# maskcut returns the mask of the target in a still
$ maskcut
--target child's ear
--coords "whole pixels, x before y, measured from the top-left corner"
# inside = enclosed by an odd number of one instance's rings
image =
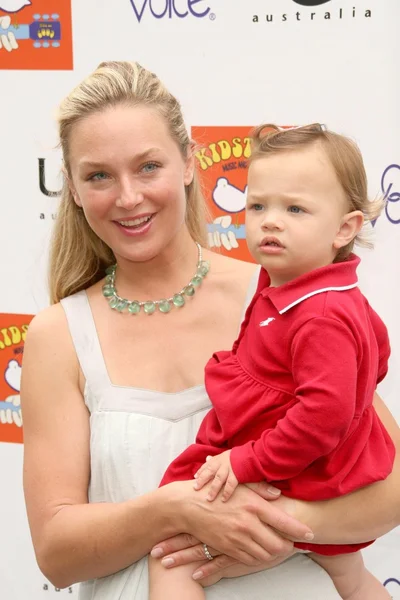
[[[362,212],[358,210],[346,214],[343,216],[341,224],[333,243],[334,248],[338,250],[343,247],[347,246],[351,242],[352,242],[357,235],[361,229],[364,223],[364,217]]]

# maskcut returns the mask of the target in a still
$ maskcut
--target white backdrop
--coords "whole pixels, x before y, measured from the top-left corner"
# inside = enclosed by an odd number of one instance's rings
[[[47,190],[60,190],[60,154],[54,149],[57,139],[52,115],[63,96],[104,59],[134,59],[158,74],[181,101],[188,126],[250,126],[263,122],[298,125],[319,121],[356,139],[363,152],[369,178],[371,196],[384,192],[388,198],[387,209],[374,226],[376,250],[362,252],[361,287],[389,327],[394,354],[390,375],[380,391],[396,418],[400,421],[400,320],[398,311],[400,288],[398,258],[400,254],[400,154],[398,145],[400,114],[398,28],[400,9],[399,0],[331,0],[312,8],[318,1],[265,0],[72,0],[74,70],[13,69],[8,62],[23,46],[9,53],[3,40],[0,56],[0,223],[2,291],[0,297],[0,330],[10,323],[10,315],[33,315],[48,304],[45,280],[48,240],[58,200],[42,193],[39,186],[39,159],[45,159],[45,182]],[[22,444],[2,442],[1,431],[10,426],[3,423],[0,433],[0,461],[3,471],[0,500],[0,597],[5,600],[38,600],[66,595],[76,596],[76,589],[56,591],[39,572],[36,566],[27,526],[21,486]],[[395,531],[364,552],[370,569],[385,583],[394,598],[400,599],[400,533]],[[5,34],[1,19],[9,13],[13,21],[28,10],[35,14],[35,0],[0,0],[0,37]],[[1,348],[3,332],[0,336],[0,379],[7,366]],[[0,420],[7,421],[5,398],[0,397]],[[48,1],[50,13],[59,5],[70,4],[69,0]],[[34,52],[47,52],[47,48],[35,48]]]

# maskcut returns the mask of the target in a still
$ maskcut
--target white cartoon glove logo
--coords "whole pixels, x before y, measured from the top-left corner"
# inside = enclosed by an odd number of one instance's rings
[[[217,217],[209,227],[208,239],[210,248],[223,246],[228,252],[239,247],[238,240],[244,238],[244,225],[238,226],[232,225],[232,219],[230,215],[226,215],[221,217]],[[227,178],[221,176],[217,181],[212,194],[212,199],[217,206],[224,211],[230,213],[237,213],[242,212],[245,208],[247,196],[247,185],[243,191],[231,184]]]
[[[239,247],[236,234],[234,232],[234,227],[232,227],[232,218],[228,215],[220,217],[217,217],[209,227],[208,238],[209,248],[217,247],[218,248],[222,246],[228,251],[230,251]]]
[[[0,9],[4,12],[11,13],[15,13],[19,11],[26,6],[28,6],[32,4],[33,3],[29,0],[0,0]]]
[[[11,18],[8,16],[0,16],[0,46],[0,50],[3,48],[9,52],[18,49],[18,44],[15,37],[14,33],[11,31],[6,31],[9,29],[11,22]],[[1,30],[3,30],[3,33],[1,33]]]
[[[233,185],[225,178],[218,178],[212,197],[214,202],[218,207],[227,212],[234,213],[240,212],[245,209],[247,194],[247,185],[243,191]]]
[[[4,402],[0,402],[0,424],[14,424],[22,428],[22,418],[20,404],[20,395],[19,395],[21,380],[21,367],[16,360],[11,360],[8,364],[4,377],[7,384],[19,394],[15,395],[12,395],[6,398]]]

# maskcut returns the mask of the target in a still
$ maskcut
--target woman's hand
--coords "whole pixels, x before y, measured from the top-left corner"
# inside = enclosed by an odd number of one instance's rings
[[[227,555],[220,554],[215,549],[208,546],[208,550],[214,559],[205,561],[205,555],[203,545],[197,539],[192,536],[186,534],[182,534],[169,539],[158,545],[151,553],[154,558],[158,558],[162,556],[161,552],[171,552],[161,560],[161,564],[166,568],[173,568],[177,566],[202,561],[202,566],[197,566],[193,573],[192,577],[204,587],[212,585],[223,578],[228,578],[237,577],[269,569],[280,564],[295,552],[295,549],[285,555],[272,559],[267,563],[260,563],[254,566],[248,566],[241,563]]]
[[[173,509],[176,517],[182,519],[178,527],[189,534],[175,537],[160,543],[153,549],[152,556],[156,558],[164,557],[164,565],[170,567],[204,559],[204,550],[199,540],[208,545],[214,555],[226,555],[212,561],[218,568],[225,568],[237,562],[250,566],[258,566],[262,563],[267,563],[279,557],[287,557],[293,552],[293,543],[284,537],[301,540],[312,541],[313,535],[309,528],[287,514],[274,503],[266,501],[279,497],[279,492],[274,494],[269,491],[269,487],[266,483],[253,484],[249,486],[239,486],[230,500],[224,503],[218,498],[212,503],[205,500],[210,486],[196,492],[192,489],[193,481],[170,484],[172,486],[181,486],[173,489],[173,498],[181,504]]]
[[[258,566],[252,567],[236,563],[227,567],[218,567],[214,564],[214,561],[210,561],[202,566],[194,573],[194,577],[204,588],[212,585],[224,578],[235,578],[270,569],[284,562],[289,557],[280,557],[267,563],[263,563]],[[292,554],[296,553],[294,550]]]

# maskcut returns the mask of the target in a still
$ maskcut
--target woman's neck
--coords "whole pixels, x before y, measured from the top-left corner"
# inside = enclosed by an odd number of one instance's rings
[[[177,293],[186,285],[195,274],[198,260],[198,248],[185,228],[161,253],[148,261],[142,262],[134,262],[121,258],[117,259],[116,286],[119,295],[128,299],[141,301],[148,300],[157,300],[165,297],[169,297]]]

